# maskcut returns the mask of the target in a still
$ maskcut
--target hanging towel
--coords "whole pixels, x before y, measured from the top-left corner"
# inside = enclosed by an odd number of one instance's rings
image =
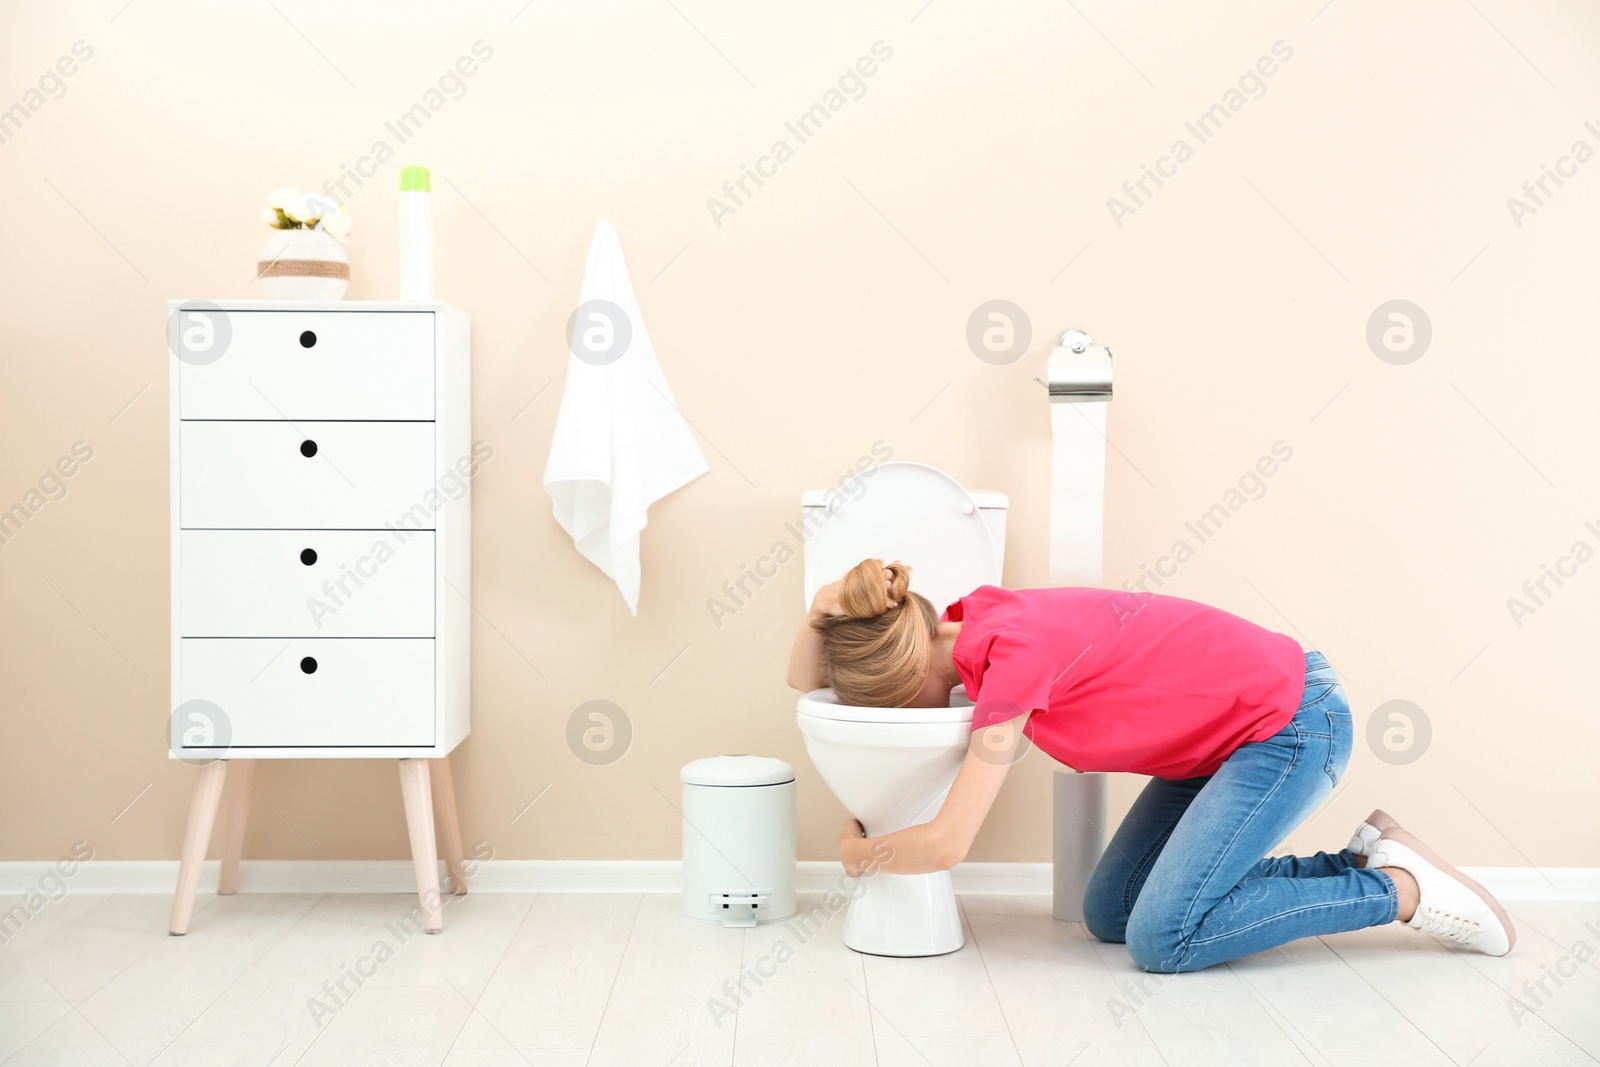
[[[608,221],[600,221],[593,234],[577,312],[572,325],[565,385],[544,478],[557,522],[573,539],[577,550],[616,583],[631,613],[636,616],[641,579],[639,543],[649,506],[709,470],[666,381],[642,319],[617,233]]]

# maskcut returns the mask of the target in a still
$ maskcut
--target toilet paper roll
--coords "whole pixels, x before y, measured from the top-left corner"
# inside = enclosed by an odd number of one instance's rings
[[[1107,401],[1060,402],[1050,403],[1052,426],[1050,577],[1052,585],[1099,586],[1102,580]]]

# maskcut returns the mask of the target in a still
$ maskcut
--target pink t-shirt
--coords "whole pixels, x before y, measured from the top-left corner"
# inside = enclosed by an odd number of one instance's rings
[[[953,651],[954,665],[976,707],[972,729],[1033,712],[1024,732],[1044,753],[1079,771],[1127,771],[1171,780],[1213,774],[1240,745],[1273,736],[1294,716],[1304,690],[1305,660],[1298,641],[1222,610],[1182,598],[1109,589],[1070,587],[1012,590],[986,585],[947,607],[942,618],[963,623]]]

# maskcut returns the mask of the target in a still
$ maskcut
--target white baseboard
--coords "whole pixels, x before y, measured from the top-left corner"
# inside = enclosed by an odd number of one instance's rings
[[[477,864],[470,877],[472,891],[495,893],[581,892],[676,893],[681,887],[679,861],[486,860]],[[240,869],[241,892],[356,893],[403,893],[416,888],[411,864],[408,860],[328,861],[244,860]],[[172,893],[178,875],[178,861],[96,861],[80,864],[70,879],[51,874],[54,864],[42,861],[0,861],[0,911],[9,905],[2,899],[37,892],[52,897],[66,892],[105,893]],[[1600,868],[1469,867],[1463,869],[1501,899],[1513,901],[1600,901]],[[956,891],[963,894],[1048,895],[1052,892],[1050,863],[970,863],[960,864],[953,873]],[[820,893],[838,887],[844,871],[835,861],[803,861],[797,864],[796,891]],[[200,891],[215,892],[218,876],[217,861],[205,864]]]

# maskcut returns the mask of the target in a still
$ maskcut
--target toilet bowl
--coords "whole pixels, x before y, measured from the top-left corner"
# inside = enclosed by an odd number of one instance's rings
[[[868,469],[853,497],[834,491],[804,495],[807,605],[821,585],[836,580],[864,558],[899,559],[912,567],[911,586],[939,610],[982,585],[1000,582],[1007,498],[1000,493],[969,493],[946,474],[921,464],[895,462]],[[797,721],[813,766],[841,802],[873,838],[932,820],[937,814],[967,752],[973,706],[958,686],[947,708],[880,708],[840,705],[830,688],[808,693],[798,701]],[[843,930],[844,943],[855,951],[884,956],[931,956],[955,951],[965,943],[949,871],[912,875],[867,872],[857,884]]]
[[[940,709],[859,708],[838,704],[830,688],[809,693],[799,701],[798,721],[810,757],[828,787],[871,836],[876,837],[931,820],[939,810],[966,753],[973,706],[958,689],[952,707]],[[864,873],[847,914],[843,934],[844,944],[860,952],[890,956],[938,955],[960,949],[964,940],[949,870],[917,875]]]

